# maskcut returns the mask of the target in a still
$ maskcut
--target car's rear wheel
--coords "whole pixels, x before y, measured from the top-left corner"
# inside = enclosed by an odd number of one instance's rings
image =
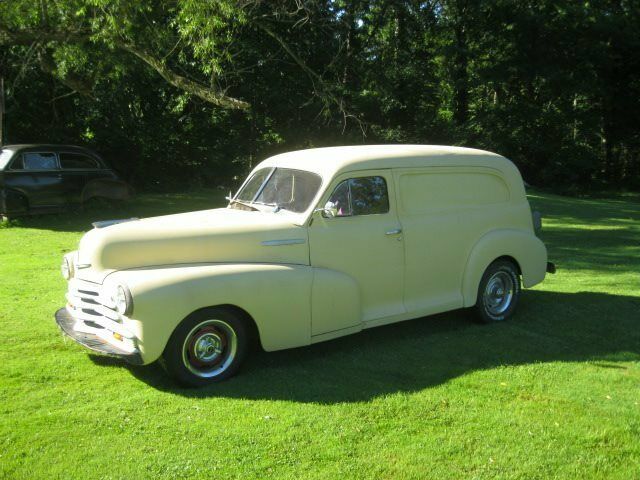
[[[512,316],[515,310],[520,294],[521,289],[519,272],[517,266],[510,260],[503,259],[495,261],[489,265],[483,275],[478,289],[477,300],[475,307],[478,319],[484,323],[503,321]]]
[[[163,353],[163,360],[164,366],[168,373],[179,383],[186,386],[203,386],[229,378],[237,372],[247,352],[249,331],[246,319],[234,311],[220,307],[216,307],[198,311],[186,318],[174,331]]]

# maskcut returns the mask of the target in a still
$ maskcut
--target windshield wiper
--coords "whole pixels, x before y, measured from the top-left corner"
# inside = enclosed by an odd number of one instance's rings
[[[288,210],[283,205],[285,204],[281,204],[274,202],[269,203],[261,202],[252,202],[255,204],[263,205],[265,206],[274,207],[274,211],[273,212],[275,213],[281,210]]]
[[[229,205],[230,206],[235,203],[245,206],[249,208],[253,211],[258,211],[259,209],[251,204],[250,202],[242,201],[244,200],[235,199],[231,199]]]

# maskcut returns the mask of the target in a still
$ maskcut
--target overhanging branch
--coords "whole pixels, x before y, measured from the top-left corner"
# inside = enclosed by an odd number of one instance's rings
[[[256,22],[257,27],[264,31],[268,35],[274,39],[293,60],[307,75],[311,81],[314,92],[324,103],[327,110],[330,104],[335,105],[343,118],[343,133],[346,128],[348,119],[351,118],[357,123],[364,137],[366,133],[365,125],[357,115],[348,111],[346,107],[343,98],[340,98],[333,93],[331,88],[320,75],[311,69],[293,50],[286,41],[271,29],[270,26],[262,22]]]
[[[157,72],[168,83],[209,103],[228,109],[247,109],[251,104],[241,100],[227,95],[219,91],[187,78],[177,73],[170,68],[161,60],[138,46],[120,41],[116,41],[116,47],[136,56]],[[36,42],[83,43],[90,40],[90,32],[63,32],[52,30],[10,30],[0,25],[0,45],[30,45]]]
[[[130,44],[121,43],[117,43],[118,47],[136,56],[158,72],[167,82],[176,87],[194,95],[210,103],[229,109],[246,109],[250,106],[247,102],[231,97],[178,74],[166,66],[164,62],[140,48]]]

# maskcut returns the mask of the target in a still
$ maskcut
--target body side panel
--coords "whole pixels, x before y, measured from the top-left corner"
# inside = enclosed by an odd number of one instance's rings
[[[404,302],[408,311],[422,311],[438,305],[449,305],[453,308],[462,307],[462,296],[460,287],[468,253],[475,242],[494,221],[490,212],[500,208],[510,201],[510,189],[504,180],[500,170],[482,167],[454,166],[450,167],[433,166],[419,168],[397,169],[395,173],[399,195],[399,212],[404,234],[406,257]],[[469,210],[473,211],[474,222],[468,222]]]
[[[408,311],[424,314],[462,307],[464,303],[462,285],[469,256],[477,241],[490,231],[506,229],[530,229],[530,211],[525,199],[520,176],[515,169],[506,172],[493,168],[474,166],[429,167],[397,169],[396,173],[399,195],[399,211],[405,240],[406,256],[405,287],[405,304]]]

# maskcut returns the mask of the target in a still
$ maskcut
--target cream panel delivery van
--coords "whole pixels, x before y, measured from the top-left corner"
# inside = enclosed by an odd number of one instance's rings
[[[257,165],[225,208],[151,218],[99,222],[81,239],[78,250],[63,256],[62,273],[68,281],[67,305],[54,314],[61,331],[89,349],[122,358],[132,364],[147,364],[162,358],[166,371],[182,384],[196,386],[222,380],[237,372],[253,338],[267,351],[303,346],[357,332],[363,329],[471,306],[480,322],[504,321],[514,313],[522,288],[538,284],[556,267],[547,261],[546,247],[535,234],[536,223],[525,195],[522,178],[514,164],[500,155],[461,147],[385,145],[309,149],[274,156]]]

